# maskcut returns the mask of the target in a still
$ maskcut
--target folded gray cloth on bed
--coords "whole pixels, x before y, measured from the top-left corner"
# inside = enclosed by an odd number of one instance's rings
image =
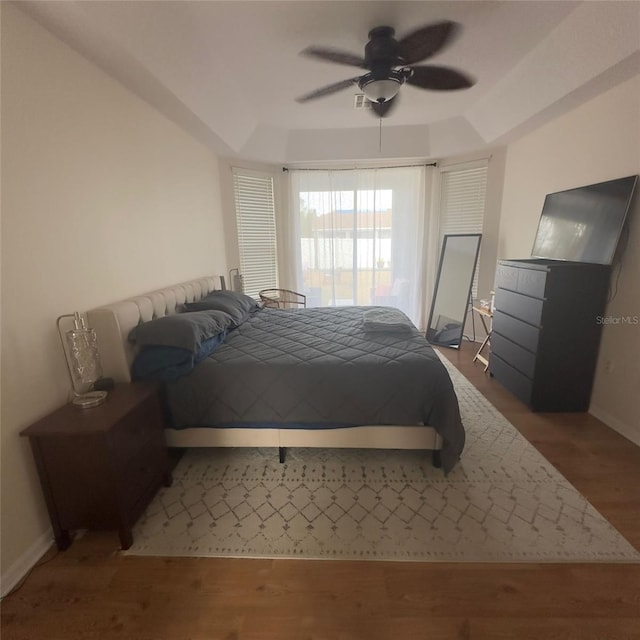
[[[399,310],[394,308],[372,308],[366,310],[363,315],[363,328],[365,332],[380,332],[403,333],[409,333],[415,328],[413,324],[405,314]]]

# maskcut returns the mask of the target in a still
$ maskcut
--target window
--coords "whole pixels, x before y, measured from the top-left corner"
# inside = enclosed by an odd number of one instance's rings
[[[417,323],[420,316],[421,267],[424,207],[425,167],[404,167],[396,168],[332,170],[293,170],[289,172],[291,187],[291,201],[296,231],[298,286],[307,296],[307,306],[380,305],[398,307]]]
[[[257,298],[260,290],[267,288],[274,288],[278,287],[276,230],[273,188],[273,178],[269,175],[235,168],[233,172],[238,242],[240,258],[240,271],[243,277],[244,290],[246,294]]]
[[[462,169],[443,169],[441,173],[440,204],[440,232],[441,244],[444,234],[482,233],[485,207],[486,186],[487,178],[487,165],[478,167]],[[478,266],[474,276],[472,296],[477,298]]]

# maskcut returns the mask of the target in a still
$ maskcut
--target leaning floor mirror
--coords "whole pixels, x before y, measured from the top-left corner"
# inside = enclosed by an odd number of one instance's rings
[[[472,290],[473,281],[480,248],[481,234],[448,234],[444,236],[426,336],[430,343],[443,346],[459,347],[461,343]]]

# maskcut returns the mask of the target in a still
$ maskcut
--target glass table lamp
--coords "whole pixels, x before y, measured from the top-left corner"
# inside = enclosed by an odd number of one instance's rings
[[[95,330],[87,327],[84,319],[79,312],[60,316],[57,320],[57,326],[72,386],[73,399],[72,403],[82,408],[88,408],[104,403],[108,392],[92,390],[95,382],[102,377],[102,371]],[[62,328],[61,323],[64,319],[73,319],[73,327],[65,332]]]

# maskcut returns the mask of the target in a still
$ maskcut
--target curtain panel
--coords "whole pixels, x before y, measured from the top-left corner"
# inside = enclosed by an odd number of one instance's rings
[[[432,173],[426,166],[411,167],[337,170],[290,170],[290,246],[293,254],[287,262],[297,265],[295,274],[291,274],[296,289],[306,294],[308,306],[382,305],[401,308],[420,329],[426,326],[426,311],[432,286],[438,234],[436,216],[429,216]]]

